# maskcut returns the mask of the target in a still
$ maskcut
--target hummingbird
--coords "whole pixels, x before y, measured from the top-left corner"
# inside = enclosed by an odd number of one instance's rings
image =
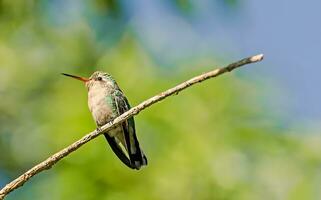
[[[88,78],[62,73],[63,75],[74,78],[83,82],[84,82],[88,92],[88,105],[98,129],[118,116],[130,109],[129,103],[126,97],[110,74],[100,71],[96,71]],[[139,170],[142,166],[147,165],[147,159],[140,146],[136,134],[134,118],[132,117],[107,132],[104,135],[112,150],[123,163],[130,168]]]

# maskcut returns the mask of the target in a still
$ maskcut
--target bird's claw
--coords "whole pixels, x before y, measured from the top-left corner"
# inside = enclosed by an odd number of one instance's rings
[[[96,132],[101,132],[103,130],[99,127],[97,127],[96,130]]]

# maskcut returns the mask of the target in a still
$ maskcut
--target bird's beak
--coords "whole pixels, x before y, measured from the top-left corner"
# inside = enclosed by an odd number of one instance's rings
[[[63,75],[74,78],[81,81],[86,83],[86,81],[87,83],[90,79],[82,77],[77,76],[64,73],[61,74]]]

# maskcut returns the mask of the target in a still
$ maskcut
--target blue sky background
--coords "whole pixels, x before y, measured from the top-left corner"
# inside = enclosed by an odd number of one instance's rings
[[[140,41],[161,67],[174,68],[179,62],[200,56],[211,56],[222,59],[222,63],[226,63],[232,60],[259,53],[265,53],[265,61],[258,67],[254,67],[249,70],[242,70],[237,73],[265,85],[273,94],[265,96],[265,101],[269,103],[272,109],[278,112],[290,122],[295,123],[300,119],[305,123],[314,123],[321,120],[321,95],[317,88],[321,83],[320,75],[321,55],[321,28],[320,24],[321,14],[321,2],[316,0],[306,2],[285,0],[279,1],[257,1],[253,0],[243,1],[212,1],[208,0],[192,1],[184,1],[191,6],[184,11],[176,8],[172,1],[155,1],[143,0],[131,1],[127,0],[121,1],[121,7],[123,18],[114,21],[106,14],[97,15],[91,12],[82,1],[63,1],[57,0],[47,2],[48,15],[57,25],[69,25],[86,16],[96,34],[97,38],[101,37],[103,45],[110,41],[104,41],[106,32],[114,36],[110,39],[118,38],[124,25],[129,25]],[[103,28],[112,26],[114,30],[107,30]]]
[[[179,60],[197,54],[203,54],[207,52],[222,58],[226,57],[236,59],[257,53],[265,53],[265,61],[259,66],[238,73],[250,73],[249,78],[259,80],[269,80],[273,85],[266,86],[280,95],[267,96],[267,101],[274,102],[274,109],[280,112],[284,111],[289,120],[294,123],[298,120],[302,120],[306,122],[319,121],[321,117],[321,96],[318,87],[321,83],[320,75],[321,57],[321,28],[320,24],[321,14],[321,2],[316,0],[306,2],[285,0],[281,1],[241,1],[235,6],[228,6],[218,1],[203,0],[199,1],[192,1],[194,8],[192,12],[186,15],[177,12],[168,1],[157,1],[139,0],[134,3],[130,1],[125,1],[129,13],[132,17],[132,24],[142,41],[151,51],[156,58],[165,66],[171,66]]]

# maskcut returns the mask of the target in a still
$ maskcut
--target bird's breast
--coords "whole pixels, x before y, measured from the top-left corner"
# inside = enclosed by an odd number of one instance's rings
[[[89,90],[88,95],[88,105],[94,119],[97,125],[100,126],[104,125],[114,117],[114,112],[113,114],[112,106],[108,103],[107,99],[109,95],[110,95],[108,90],[98,89],[92,88],[94,89]]]

